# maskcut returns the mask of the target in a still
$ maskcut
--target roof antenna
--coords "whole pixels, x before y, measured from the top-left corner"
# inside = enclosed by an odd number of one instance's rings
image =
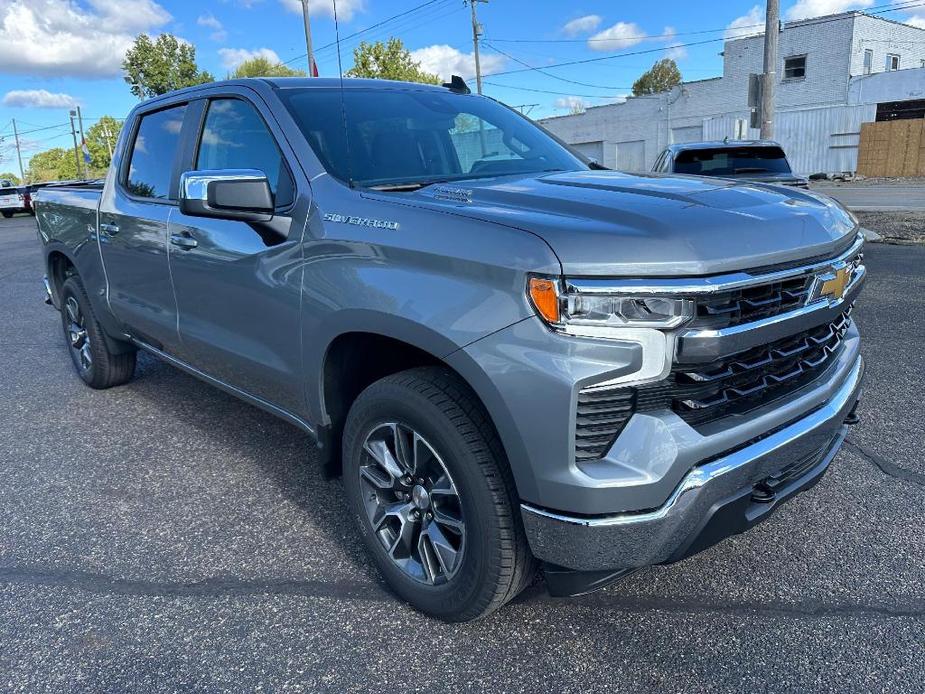
[[[339,32],[339,25],[336,0],[332,0],[335,26],[335,32],[341,99],[341,106],[345,139],[347,178],[348,187],[354,188],[354,184],[351,171],[351,158],[345,99],[344,84],[344,75],[342,65],[342,61]]]
[[[441,84],[444,87],[455,93],[467,94],[471,94],[471,90],[467,85],[463,78],[458,75],[452,75],[450,82]]]

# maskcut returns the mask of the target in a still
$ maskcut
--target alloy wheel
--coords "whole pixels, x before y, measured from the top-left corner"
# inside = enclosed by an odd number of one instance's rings
[[[430,585],[444,584],[453,577],[460,568],[465,547],[466,531],[459,493],[445,465],[436,450],[415,430],[404,424],[392,422],[376,426],[365,439],[359,471],[363,504],[374,533],[395,565],[414,580]]]
[[[92,356],[89,338],[86,327],[86,318],[75,296],[69,296],[65,303],[65,308],[67,320],[67,331],[69,342],[69,346],[76,362],[83,371],[89,370],[92,365]]]

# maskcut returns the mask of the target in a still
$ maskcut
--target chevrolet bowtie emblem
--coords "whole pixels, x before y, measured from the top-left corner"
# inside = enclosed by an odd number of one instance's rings
[[[811,293],[811,301],[826,298],[832,300],[841,300],[844,296],[846,290],[851,281],[852,273],[851,268],[845,264],[839,267],[833,267],[828,271],[816,276],[813,289]]]

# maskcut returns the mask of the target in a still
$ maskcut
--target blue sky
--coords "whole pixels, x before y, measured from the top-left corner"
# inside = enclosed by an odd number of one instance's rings
[[[67,110],[73,103],[81,106],[87,128],[100,115],[124,116],[136,102],[118,70],[124,52],[136,34],[171,32],[195,45],[200,66],[221,77],[247,56],[259,53],[305,68],[304,43],[299,0],[0,0],[0,138],[0,171],[18,171],[9,122],[15,118],[23,135],[24,159],[46,148],[71,145]],[[628,93],[636,77],[666,54],[676,58],[686,81],[720,75],[722,36],[735,31],[750,33],[760,31],[765,7],[752,0],[727,0],[723,2],[595,0],[490,0],[477,6],[484,29],[482,62],[486,93],[513,105],[522,105],[534,118],[568,111],[570,103],[599,104]],[[469,78],[473,72],[469,7],[457,0],[337,0],[345,70],[352,64],[352,49],[361,39],[376,40],[399,35],[425,68],[447,77],[453,71]],[[925,0],[782,0],[782,14],[789,18],[816,16],[851,9],[865,9],[925,27]],[[310,0],[314,40],[320,72],[324,77],[338,74],[331,0]],[[610,56],[621,56],[578,65],[527,71],[558,63]],[[369,28],[407,10],[414,10],[376,28]]]

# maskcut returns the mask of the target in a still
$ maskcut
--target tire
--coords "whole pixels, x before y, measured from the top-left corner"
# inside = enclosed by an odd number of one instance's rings
[[[3,210],[2,213],[3,217],[8,219],[13,217],[14,213],[13,211],[5,210]]]
[[[514,598],[536,576],[536,563],[529,550],[519,515],[513,481],[500,441],[476,396],[453,372],[437,366],[403,371],[377,381],[361,393],[348,412],[343,439],[343,469],[345,490],[362,537],[389,586],[403,599],[429,616],[452,622],[468,621],[487,615]],[[391,458],[406,470],[416,465],[419,479],[403,483],[380,463],[390,439],[396,454]],[[418,513],[418,540],[396,542],[394,555],[386,547],[405,535],[406,521]],[[377,533],[373,523],[383,517]]]
[[[136,361],[136,351],[132,349],[116,354],[110,351],[81,281],[75,274],[65,279],[60,292],[62,324],[66,342],[75,369],[82,380],[90,387],[96,389],[104,389],[123,384],[130,380],[134,372]]]

